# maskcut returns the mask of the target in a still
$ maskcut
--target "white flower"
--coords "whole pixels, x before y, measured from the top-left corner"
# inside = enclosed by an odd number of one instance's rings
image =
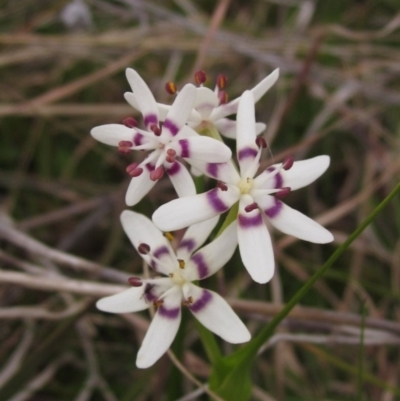
[[[134,287],[121,293],[100,299],[97,303],[97,308],[103,311],[115,313],[126,313],[144,310],[154,303],[158,308],[138,353],[136,363],[139,368],[147,368],[156,362],[170,346],[178,330],[181,318],[181,306],[185,305],[204,326],[230,343],[240,343],[249,341],[250,335],[246,327],[224,299],[216,293],[194,285],[192,281],[201,280],[215,273],[230,259],[237,245],[236,232],[236,222],[232,223],[218,238],[201,249],[197,250],[205,241],[217,223],[218,217],[188,228],[175,254],[169,242],[147,217],[131,211],[124,211],[121,216],[121,221],[125,231],[133,244],[147,263],[157,272],[168,276],[164,278],[143,279],[133,278],[129,281]]]
[[[237,117],[237,156],[240,168],[239,174],[232,163],[208,164],[204,172],[210,176],[219,180],[218,187],[202,194],[174,200],[160,207],[153,215],[153,221],[160,229],[171,231],[211,218],[224,212],[239,201],[237,234],[240,252],[243,263],[254,280],[260,283],[265,283],[271,279],[274,269],[274,260],[271,239],[266,224],[266,220],[283,232],[314,243],[327,243],[333,240],[332,234],[312,219],[284,204],[279,198],[296,189],[306,186],[322,175],[329,166],[330,158],[324,155],[293,163],[290,159],[281,164],[276,164],[268,168],[255,178],[262,149],[257,146],[254,116],[254,103],[251,91],[246,91],[241,97]]]
[[[119,124],[109,124],[96,127],[91,130],[91,135],[96,139],[106,144],[119,147],[122,152],[127,152],[131,150],[142,150],[151,151],[143,162],[130,164],[126,171],[133,177],[126,193],[126,204],[132,206],[139,202],[166,172],[171,180],[179,196],[188,196],[196,193],[193,181],[185,166],[176,159],[180,157],[190,163],[194,161],[201,162],[225,162],[231,158],[231,151],[226,145],[214,139],[200,136],[192,129],[185,124],[196,101],[196,88],[192,85],[187,85],[181,90],[167,114],[161,129],[159,125],[159,112],[154,98],[149,88],[136,71],[127,68],[126,72],[127,78],[132,88],[137,95],[138,106],[144,118],[145,130],[139,129],[128,121],[127,126]]]
[[[196,130],[200,130],[209,126],[215,126],[220,133],[226,137],[236,139],[236,121],[225,118],[237,112],[240,97],[233,100],[227,103],[223,100],[226,98],[224,89],[226,79],[220,75],[214,91],[206,87],[201,86],[197,88],[197,98],[192,110],[188,118],[187,124]],[[279,69],[276,69],[251,90],[253,94],[254,102],[256,102],[266,93],[277,80],[279,76]],[[140,109],[139,102],[139,98],[140,94],[135,92],[126,92],[124,95],[126,100],[136,109]],[[171,106],[157,103],[161,121],[165,119],[168,112]],[[256,134],[261,133],[267,126],[262,123],[256,123]]]

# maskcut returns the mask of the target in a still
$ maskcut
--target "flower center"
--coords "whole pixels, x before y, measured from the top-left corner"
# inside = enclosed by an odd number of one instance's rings
[[[248,194],[251,190],[252,189],[254,184],[254,180],[252,178],[248,177],[247,178],[241,179],[238,184],[238,187],[242,194]]]
[[[174,271],[174,272],[169,275],[169,276],[174,283],[174,284],[182,286],[186,283],[186,279],[183,276],[181,272],[182,272],[182,270],[181,268]]]

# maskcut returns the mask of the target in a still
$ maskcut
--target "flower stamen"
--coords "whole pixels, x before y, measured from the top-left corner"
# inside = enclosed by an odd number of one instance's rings
[[[118,151],[121,153],[125,154],[129,153],[132,149],[131,148],[133,145],[133,143],[129,141],[120,141],[118,144]]]
[[[186,268],[185,267],[185,261],[181,259],[178,259],[179,268],[182,269]]]
[[[164,174],[164,170],[163,166],[160,166],[154,169],[154,170],[150,172],[150,178],[152,181],[156,181],[162,178]]]
[[[200,70],[195,73],[195,82],[200,86],[204,84],[207,78],[206,74],[204,70]]]
[[[265,140],[262,136],[258,136],[256,139],[256,145],[260,148],[261,148],[265,149],[267,146],[267,144]]]
[[[138,249],[139,253],[140,253],[144,255],[145,255],[149,254],[150,250],[151,250],[149,245],[145,243],[141,243],[138,247]]]
[[[227,185],[224,183],[220,181],[218,181],[216,187],[222,190],[223,191],[227,191],[228,189]]]
[[[156,136],[160,136],[161,135],[161,131],[160,127],[156,124],[152,124],[150,125],[150,129]]]
[[[174,240],[174,237],[171,232],[164,232],[163,234],[170,242]]]
[[[258,208],[258,204],[255,202],[251,204],[246,206],[245,209],[246,212],[248,213]]]
[[[128,279],[128,283],[133,287],[139,287],[143,285],[141,278],[137,277],[129,277]]]
[[[165,89],[168,94],[172,95],[176,94],[177,90],[175,83],[171,81],[170,81],[165,84]]]
[[[218,89],[220,90],[224,90],[226,86],[227,82],[227,78],[224,74],[220,73],[218,76],[216,81]]]
[[[182,305],[184,306],[188,306],[187,307],[191,305],[191,303],[192,305],[194,301],[192,296],[189,296],[186,300],[182,301]]]
[[[126,172],[132,177],[136,177],[141,175],[143,171],[143,168],[139,167],[138,163],[133,163],[129,165],[128,165],[126,169]]]
[[[292,167],[294,162],[294,158],[292,156],[289,156],[285,157],[282,163],[282,167],[284,170],[288,170]]]
[[[176,151],[173,149],[169,149],[165,152],[167,153],[166,160],[166,161],[170,163],[174,163],[176,158]]]
[[[133,128],[138,126],[138,123],[136,119],[132,117],[126,117],[122,122],[125,126],[129,128]]]
[[[283,188],[282,188],[278,191],[275,194],[276,197],[280,199],[281,199],[287,196],[291,192],[291,188],[289,187],[285,187]]]

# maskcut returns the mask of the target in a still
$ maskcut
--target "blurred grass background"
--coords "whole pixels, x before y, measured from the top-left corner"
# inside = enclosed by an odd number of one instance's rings
[[[358,225],[399,180],[400,114],[400,6],[398,0],[263,0],[245,1],[143,0],[21,1],[1,0],[0,17],[0,397],[2,401],[176,400],[209,399],[195,385],[192,375],[205,384],[210,369],[190,315],[186,316],[172,350],[184,366],[185,374],[179,373],[176,361],[165,356],[149,370],[137,370],[134,360],[149,321],[148,313],[119,316],[99,313],[92,304],[98,297],[118,291],[130,275],[142,274],[142,262],[125,236],[119,222],[129,178],[123,170],[137,155],[119,155],[115,149],[95,142],[88,133],[93,126],[122,121],[127,116],[141,117],[122,98],[129,89],[124,73],[126,67],[135,68],[148,83],[159,102],[170,103],[174,100],[163,90],[166,81],[174,80],[178,87],[193,81],[193,72],[203,68],[209,77],[206,84],[212,88],[219,73],[227,74],[230,100],[252,87],[275,68],[280,68],[280,81],[256,104],[257,120],[269,124],[265,134],[273,157],[265,152],[265,167],[291,153],[297,160],[320,154],[331,155],[331,167],[317,182],[288,196],[286,203],[321,222],[335,234],[335,243],[323,246],[306,243],[273,232],[278,272],[271,283],[262,286],[251,282],[237,254],[221,274],[206,283],[224,294],[253,333],[265,324]],[[389,401],[400,400],[400,269],[400,199],[395,199],[281,326],[259,358],[254,374],[253,400],[270,401],[338,400]],[[150,215],[158,205],[175,196],[168,179],[162,182],[134,209]],[[221,342],[226,353],[233,348]]]

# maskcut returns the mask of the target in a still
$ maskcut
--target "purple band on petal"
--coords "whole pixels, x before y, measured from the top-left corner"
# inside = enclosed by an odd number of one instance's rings
[[[229,209],[229,208],[218,196],[218,194],[220,190],[219,188],[216,188],[211,190],[206,193],[207,199],[212,208],[216,211],[220,213],[222,213]]]
[[[144,125],[147,127],[152,124],[158,124],[158,119],[156,115],[154,114],[150,114],[145,116],[144,117]]]
[[[190,157],[189,143],[188,142],[186,139],[181,139],[183,140],[179,140],[179,144],[181,147],[181,152],[180,156],[184,158],[186,158]]]
[[[157,313],[161,316],[165,317],[169,319],[175,319],[179,316],[180,312],[180,308],[168,308],[162,305],[158,308],[158,312]]]
[[[150,172],[154,170],[155,168],[155,166],[153,164],[149,163],[148,162],[145,166],[148,171]]]
[[[257,226],[264,224],[263,223],[262,217],[260,213],[258,213],[254,216],[250,217],[240,214],[238,216],[238,221],[239,225],[243,228],[249,228]]]
[[[283,178],[281,174],[279,173],[278,172],[275,176],[275,188],[282,188],[283,184]]]
[[[145,287],[144,293],[143,295],[145,299],[147,302],[151,302],[157,298],[157,296],[152,290],[154,286],[154,284],[147,283]]]
[[[181,167],[179,163],[178,162],[174,162],[166,171],[168,172],[166,173],[170,175],[174,175],[176,174],[180,171]]]
[[[215,178],[219,177],[218,176],[218,172],[220,163],[208,163],[207,166],[206,170],[208,174]]]
[[[238,152],[238,159],[241,160],[250,157],[254,158],[257,154],[259,152],[255,149],[250,147],[245,147]]]
[[[141,145],[142,143],[143,135],[142,135],[138,133],[136,133],[133,137],[133,143],[137,146]]]
[[[196,245],[195,241],[192,239],[189,238],[184,240],[179,244],[179,249],[186,248],[188,251],[189,252],[193,251]]]
[[[199,312],[206,307],[208,303],[212,300],[212,296],[211,292],[204,290],[203,291],[201,297],[192,304],[189,307],[190,310],[195,313]]]
[[[273,218],[277,216],[280,212],[283,206],[283,203],[279,200],[275,198],[274,201],[274,205],[269,208],[265,210],[265,214],[270,218]]]
[[[158,258],[163,255],[168,254],[168,255],[170,254],[169,250],[166,246],[162,246],[158,248],[153,252],[153,256],[156,258]]]
[[[196,253],[196,254],[192,256],[191,260],[195,263],[197,267],[198,275],[199,279],[202,279],[208,275],[209,271],[209,269],[206,263],[202,254],[200,253]]]
[[[282,188],[283,186],[283,175],[282,177],[281,173],[277,173],[274,178],[275,178],[275,183],[274,188]],[[266,171],[271,173],[271,172],[275,171],[275,168],[271,166],[266,169]]]
[[[168,119],[166,119],[163,125],[163,128],[165,128],[169,130],[173,137],[174,136],[179,132],[179,127],[172,121]]]
[[[166,246],[162,246],[158,248],[156,248],[156,249],[151,256],[158,259],[162,256],[168,254],[168,255],[170,254],[169,250]],[[150,263],[150,265],[153,269],[157,271],[158,269],[157,263],[156,261],[152,259]]]

